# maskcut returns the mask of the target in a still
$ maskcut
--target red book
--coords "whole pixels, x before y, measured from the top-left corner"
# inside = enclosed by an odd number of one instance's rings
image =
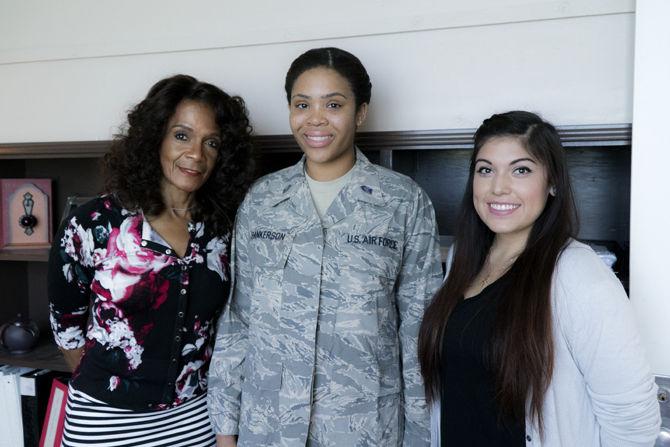
[[[61,444],[61,440],[63,433],[64,421],[68,390],[68,384],[56,378],[53,379],[52,386],[42,430],[39,447],[59,447]]]

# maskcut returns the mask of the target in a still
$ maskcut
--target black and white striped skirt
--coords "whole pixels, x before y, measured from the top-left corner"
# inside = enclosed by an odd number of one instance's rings
[[[158,411],[144,412],[115,408],[70,387],[68,394],[62,443],[62,447],[87,447],[93,445],[109,447],[129,446],[156,447],[162,446],[177,447],[210,447],[215,445],[215,436],[212,430],[207,408],[206,395],[200,396],[177,407]]]

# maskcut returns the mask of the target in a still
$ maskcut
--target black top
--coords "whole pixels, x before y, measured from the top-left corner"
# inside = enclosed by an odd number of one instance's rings
[[[132,409],[160,409],[172,407],[206,392],[206,376],[212,351],[216,321],[226,299],[229,288],[229,235],[214,238],[201,223],[190,223],[188,227],[190,238],[185,256],[179,257],[151,227],[141,212],[132,212],[121,208],[111,196],[103,196],[77,208],[61,228],[50,253],[48,283],[52,329],[58,346],[67,349],[84,348],[84,353],[71,383],[73,387],[113,406]]]
[[[441,446],[484,446],[488,447],[501,446],[525,446],[525,424],[515,425],[509,423],[499,424],[495,396],[495,375],[487,360],[501,288],[507,277],[503,277],[487,287],[478,295],[461,301],[456,307],[449,319],[442,347],[441,388]]]

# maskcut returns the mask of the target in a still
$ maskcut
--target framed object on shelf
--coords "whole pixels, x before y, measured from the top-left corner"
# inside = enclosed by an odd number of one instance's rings
[[[52,237],[52,194],[51,179],[19,178],[21,179],[0,179],[0,250],[14,249],[47,248],[51,245]]]

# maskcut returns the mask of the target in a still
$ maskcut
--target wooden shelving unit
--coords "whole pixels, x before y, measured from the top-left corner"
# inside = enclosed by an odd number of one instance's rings
[[[55,231],[62,216],[67,197],[74,195],[91,196],[101,191],[101,177],[99,173],[99,161],[110,146],[110,141],[82,141],[72,142],[0,144],[0,178],[51,178],[53,182],[52,197],[52,227]],[[53,342],[48,319],[46,280],[49,248],[11,248],[0,250],[0,320],[0,324],[10,321],[19,313],[30,318],[37,323],[42,333],[38,346],[27,354],[12,355],[6,349],[0,348],[0,363],[69,372],[62,355]]]
[[[568,160],[582,225],[580,238],[616,242],[624,248],[624,267],[627,267],[627,245],[629,228],[631,124],[615,125],[558,126],[561,141],[568,150]],[[365,132],[357,135],[356,142],[372,161],[410,176],[426,190],[434,205],[441,235],[453,234],[457,214],[468,173],[467,169],[475,129],[381,132]],[[0,178],[53,178],[53,228],[56,229],[68,197],[76,194],[83,197],[95,195],[103,190],[98,168],[100,159],[110,147],[111,141],[80,141],[72,142],[0,144]],[[48,249],[25,249],[21,250],[0,250],[0,324],[15,317],[19,312],[34,319],[43,331],[43,340],[35,350],[22,356],[13,356],[0,348],[0,362],[68,371],[63,357],[50,340],[46,291]],[[255,136],[254,142],[259,151],[259,175],[294,164],[302,155],[292,135]],[[448,237],[442,236],[442,254],[445,258]]]

